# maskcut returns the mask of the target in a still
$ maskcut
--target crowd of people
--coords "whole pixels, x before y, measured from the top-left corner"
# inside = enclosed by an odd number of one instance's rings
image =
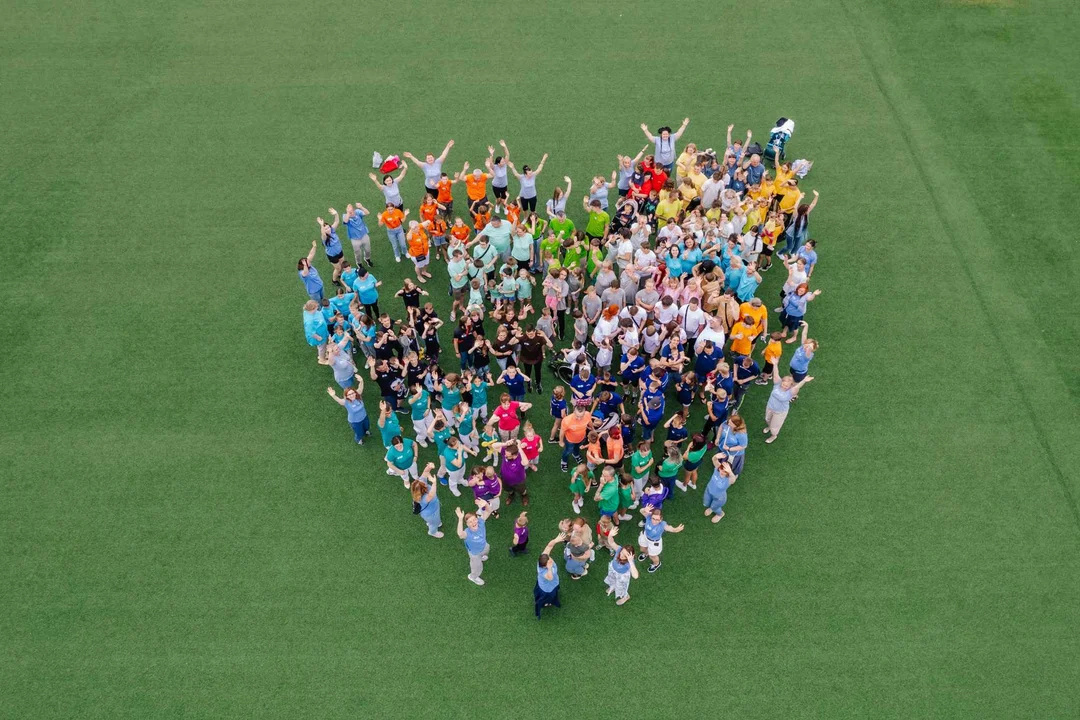
[[[309,299],[303,307],[303,331],[320,364],[330,366],[335,384],[326,391],[343,409],[358,446],[370,441],[374,426],[385,450],[386,473],[401,480],[430,536],[444,538],[440,487],[458,499],[456,533],[468,552],[470,581],[480,586],[490,551],[488,524],[514,503],[530,506],[528,483],[545,451],[557,453],[567,482],[568,515],[539,555],[534,596],[536,616],[559,603],[560,566],[574,581],[587,575],[598,556],[607,553],[606,592],[623,605],[640,567],[653,574],[661,568],[664,539],[685,529],[665,518],[688,513],[685,495],[700,493],[701,513],[715,524],[724,517],[728,490],[744,472],[749,439],[740,406],[755,386],[766,386],[764,443],[775,443],[805,384],[819,343],[810,336],[806,313],[822,290],[811,287],[819,256],[808,226],[819,195],[805,196],[798,175],[775,144],[769,159],[751,137],[733,139],[731,125],[721,151],[679,143],[689,124],[688,118],[676,129],[641,127],[649,143],[634,156],[617,155],[613,172],[594,176],[581,200],[584,228],[568,216],[573,184],[565,176],[540,206],[538,180],[548,160],[516,166],[504,141],[490,147],[481,167],[445,170],[454,141],[438,155],[405,155],[399,169],[370,177],[383,196],[377,215],[357,201],[317,219],[319,233],[297,270]],[[416,276],[395,290],[383,287],[375,266],[391,257],[412,262]],[[512,557],[528,553],[529,517],[525,509],[508,521],[506,536]],[[764,275],[776,266],[785,278],[777,299],[768,302],[758,293]],[[370,413],[362,395],[366,381],[378,385],[378,410]],[[451,311],[444,322],[429,293],[449,292]],[[391,253],[373,252],[370,232],[384,228]],[[529,420],[549,412],[553,427],[544,439]],[[422,187],[404,188],[410,162],[423,174]],[[331,269],[328,285],[314,264],[320,247]],[[431,259],[444,265],[446,284],[433,278]],[[431,446],[438,460],[420,465],[420,449]],[[350,263],[339,233],[342,225],[353,250]]]

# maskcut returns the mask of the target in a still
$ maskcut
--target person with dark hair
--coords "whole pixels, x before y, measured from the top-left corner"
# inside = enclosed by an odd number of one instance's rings
[[[520,183],[519,202],[523,211],[530,212],[535,212],[537,204],[536,178],[542,171],[549,154],[545,153],[535,171],[528,165],[524,165],[520,174],[513,163],[507,160],[510,169],[517,177]]]
[[[438,197],[439,193],[438,183],[443,176],[442,166],[446,159],[450,150],[454,145],[454,140],[450,139],[446,145],[443,151],[437,158],[431,153],[427,153],[423,162],[409,152],[404,152],[402,156],[413,162],[421,171],[424,175],[425,192],[430,194],[434,197]]]
[[[321,302],[324,296],[324,286],[320,276],[316,268],[311,264],[315,257],[318,240],[313,240],[311,249],[306,257],[300,258],[297,264],[298,275],[303,283],[307,293],[312,301]]]
[[[670,127],[666,126],[659,127],[658,135],[653,135],[645,122],[640,127],[649,141],[654,143],[654,165],[664,167],[669,174],[673,169],[676,158],[675,143],[682,135],[689,123],[690,118],[684,118],[680,128],[673,133]]]

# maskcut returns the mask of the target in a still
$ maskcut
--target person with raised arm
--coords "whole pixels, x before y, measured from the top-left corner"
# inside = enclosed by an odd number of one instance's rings
[[[415,164],[424,175],[425,192],[436,198],[440,195],[438,185],[442,176],[442,166],[447,158],[449,152],[454,145],[454,139],[449,140],[441,154],[437,157],[430,153],[426,153],[425,160],[421,161],[409,152],[402,153],[404,157]]]
[[[519,202],[523,211],[530,212],[535,212],[537,205],[536,177],[542,172],[546,161],[549,155],[545,153],[534,171],[529,165],[524,165],[520,174],[513,163],[508,160],[506,161],[510,169],[517,177],[520,183]]]
[[[672,172],[676,158],[675,143],[681,136],[690,122],[690,118],[685,118],[677,131],[672,132],[670,127],[666,126],[659,127],[659,135],[653,135],[646,124],[642,123],[641,128],[648,140],[654,143],[654,164],[665,168],[668,174]]]
[[[481,576],[483,569],[483,563],[487,560],[490,547],[486,538],[486,521],[491,513],[490,505],[487,501],[477,498],[478,512],[465,513],[460,507],[454,508],[458,519],[457,526],[457,535],[463,541],[469,557],[470,571],[467,577],[470,581],[479,586],[483,586],[485,582]]]

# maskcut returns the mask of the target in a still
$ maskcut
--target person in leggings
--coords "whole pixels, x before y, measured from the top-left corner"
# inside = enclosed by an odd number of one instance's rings
[[[520,341],[520,354],[521,368],[525,375],[531,378],[531,389],[537,393],[543,393],[542,378],[542,367],[547,348],[554,348],[553,344],[547,336],[536,330],[535,326],[530,326]]]

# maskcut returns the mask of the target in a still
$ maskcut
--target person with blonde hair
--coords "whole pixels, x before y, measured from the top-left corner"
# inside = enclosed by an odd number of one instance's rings
[[[460,507],[454,508],[458,519],[457,526],[457,535],[464,543],[470,560],[470,571],[467,577],[470,581],[479,586],[483,586],[485,582],[481,576],[483,569],[483,563],[487,560],[490,549],[486,536],[486,521],[491,513],[489,503],[482,499],[477,499],[478,513],[465,513]]]
[[[609,563],[607,574],[604,581],[607,587],[606,595],[615,595],[617,605],[623,605],[630,599],[629,588],[631,578],[637,579],[639,574],[634,562],[633,546],[627,545],[618,549]]]
[[[588,521],[578,516],[571,521],[562,521],[569,524],[569,534],[564,551],[564,565],[572,580],[577,580],[587,575],[589,564],[595,557],[594,545]]]
[[[766,407],[765,416],[766,426],[762,432],[769,437],[764,441],[769,444],[776,440],[789,412],[791,400],[805,384],[813,380],[813,376],[806,376],[797,383],[791,375],[780,377],[778,368],[774,364],[773,371],[773,388]]]

